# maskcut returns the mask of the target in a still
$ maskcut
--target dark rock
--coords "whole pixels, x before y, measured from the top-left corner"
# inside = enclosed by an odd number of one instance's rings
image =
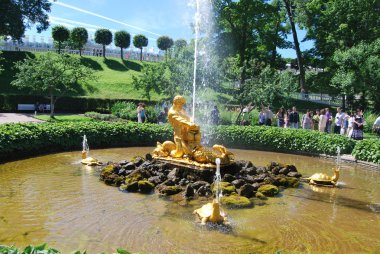
[[[197,191],[198,196],[210,196],[212,195],[212,191],[211,190],[210,185],[204,185],[200,187]]]
[[[145,156],[145,159],[148,161],[152,161],[153,159],[152,155],[149,153],[148,152]]]
[[[192,188],[191,184],[188,184],[184,192],[184,197],[189,198],[193,197],[195,193],[193,187]]]
[[[257,172],[255,167],[250,167],[246,168],[243,168],[240,172],[240,174],[245,175],[255,175]]]
[[[238,179],[233,181],[232,182],[232,183],[235,187],[236,188],[238,189],[245,184],[247,183],[242,179]]]
[[[246,166],[248,162],[244,160],[237,160],[235,163],[237,167],[241,170],[242,169]]]
[[[166,179],[165,177],[159,176],[153,176],[149,178],[148,177],[148,181],[154,184],[154,185],[158,185],[165,181]]]
[[[278,175],[280,170],[280,167],[278,166],[276,166],[272,168],[271,171],[272,173]]]
[[[222,179],[223,182],[231,182],[235,180],[236,179],[233,175],[229,174],[225,174]]]
[[[174,186],[175,184],[175,183],[172,179],[168,179],[162,183],[162,185],[169,186]]]
[[[180,173],[181,173],[179,168],[174,168],[174,170],[173,168],[167,176],[169,179],[174,179],[172,178],[180,177]]]
[[[264,183],[267,184],[273,184],[274,180],[274,179],[268,176],[264,178]]]
[[[249,198],[254,196],[254,191],[255,191],[253,186],[249,184],[246,184],[244,185],[240,188],[238,193],[239,193],[240,196],[243,196]]]
[[[297,170],[295,166],[293,165],[287,165],[286,167],[288,168],[289,172],[297,172]]]
[[[298,172],[290,172],[286,175],[290,177],[294,177],[298,178],[302,177],[302,174]]]
[[[182,188],[178,186],[167,186],[163,185],[159,187],[158,190],[160,193],[161,194],[165,195],[167,196],[176,194],[182,191]]]
[[[142,157],[138,156],[136,158],[135,156],[133,163],[134,161],[135,166],[138,167],[144,162],[144,159]]]
[[[200,187],[205,186],[210,186],[210,184],[208,182],[204,181],[197,181],[191,184],[191,185],[193,189],[198,190]]]
[[[179,185],[182,186],[186,186],[189,182],[187,179],[183,178],[181,180],[180,178]]]
[[[282,174],[287,175],[289,173],[289,169],[287,168],[282,168],[279,170],[279,174]]]
[[[124,185],[122,189],[123,189],[129,192],[137,192],[139,188],[138,183],[138,181],[133,181],[135,182],[132,182],[128,184]]]
[[[264,180],[268,175],[264,173],[259,175],[255,177],[254,178],[254,182],[263,182]]]
[[[257,174],[262,174],[267,172],[267,169],[264,167],[258,167],[256,170]]]
[[[129,163],[127,160],[123,160],[117,163],[120,165],[123,166]]]
[[[152,165],[150,161],[145,161],[140,165],[139,166],[139,167],[145,169],[149,169]]]
[[[138,187],[141,193],[146,193],[146,194],[151,192],[154,188],[154,184],[146,180],[140,180],[142,181],[138,181]]]
[[[255,182],[255,178],[254,177],[250,175],[247,175],[241,178],[248,183],[252,184],[253,183]]]
[[[136,167],[134,163],[132,162],[127,163],[125,166],[124,166],[126,170],[134,170]]]
[[[262,184],[255,182],[257,183],[252,184],[253,190],[255,191],[259,190],[258,189]]]

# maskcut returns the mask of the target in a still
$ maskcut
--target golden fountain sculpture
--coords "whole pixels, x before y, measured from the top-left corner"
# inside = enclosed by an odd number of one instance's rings
[[[316,173],[309,177],[304,179],[305,180],[309,182],[309,184],[314,185],[324,186],[335,187],[339,178],[339,172],[340,172],[339,168],[335,168],[334,171],[334,175],[331,177],[324,173]]]
[[[202,206],[201,208],[194,210],[193,214],[199,215],[198,216],[202,225],[206,225],[208,223],[206,222],[217,223],[222,223],[226,225],[230,224],[229,223],[227,219],[227,215],[226,214],[219,205],[218,201],[215,198],[212,203],[208,203]]]
[[[214,168],[216,158],[220,159],[222,165],[229,165],[234,159],[234,155],[226,149],[228,148],[221,145],[214,145],[211,150],[206,148],[201,145],[201,137],[200,126],[191,121],[189,117],[183,108],[186,102],[185,98],[182,96],[174,96],[173,104],[168,113],[168,121],[174,129],[174,142],[170,141],[166,141],[162,144],[157,141],[157,146],[153,153],[153,157],[171,162],[190,165],[194,165],[201,168],[208,167]]]

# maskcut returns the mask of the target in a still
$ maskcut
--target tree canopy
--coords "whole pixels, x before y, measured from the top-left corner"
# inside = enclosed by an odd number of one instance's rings
[[[62,43],[68,40],[70,36],[70,32],[66,27],[62,26],[56,26],[52,28],[52,36],[54,40],[58,42],[58,44],[59,54],[61,51],[61,47]]]
[[[65,54],[59,54],[48,52],[50,53],[43,54],[35,58],[29,58],[23,61],[17,62],[15,66],[18,71],[16,74],[16,78],[11,84],[20,88],[26,88],[33,92],[43,95],[49,96],[51,104],[51,109],[50,116],[54,118],[54,106],[58,98],[71,92],[72,93],[79,92],[80,87],[77,82],[85,82],[95,78],[92,70],[82,65],[78,57],[72,56]]]
[[[125,31],[119,31],[115,33],[114,42],[115,46],[120,47],[121,51],[121,57],[123,60],[123,50],[124,48],[128,48],[130,45],[131,37],[129,33]]]
[[[111,31],[107,29],[97,29],[95,33],[95,42],[102,45],[103,47],[103,57],[105,57],[105,46],[111,44],[113,35]]]
[[[75,49],[78,49],[80,52],[80,56],[82,51],[82,50],[86,43],[87,43],[88,37],[88,33],[86,29],[86,28],[81,27],[77,27],[73,29],[72,30],[70,34],[70,42],[71,46]]]
[[[140,61],[142,61],[142,50],[144,46],[145,48],[148,44],[148,38],[145,36],[141,34],[137,34],[139,35],[135,35],[133,39],[133,44],[135,47],[140,49]]]
[[[167,50],[173,46],[174,44],[174,40],[167,36],[162,36],[157,39],[157,46],[160,50],[164,50],[167,57]]]
[[[49,18],[47,13],[51,11],[51,2],[48,0],[1,0],[0,9],[0,36],[11,36],[15,40],[20,40],[23,36],[26,29],[31,27],[31,25],[36,24],[37,31],[40,32],[46,30],[49,26]]]

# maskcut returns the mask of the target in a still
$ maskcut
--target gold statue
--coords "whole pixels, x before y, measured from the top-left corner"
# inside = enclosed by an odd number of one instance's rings
[[[87,151],[83,150],[82,153],[82,159],[81,163],[85,165],[92,166],[98,166],[102,165],[102,162],[101,162],[96,159],[91,157],[87,157]]]
[[[335,187],[339,178],[339,169],[337,168],[334,169],[334,175],[331,177],[324,173],[318,173],[314,174],[308,178],[303,179],[307,181],[312,185],[316,185],[329,186]]]
[[[226,213],[221,209],[218,202],[214,199],[212,203],[208,203],[202,206],[201,208],[194,210],[193,214],[194,214],[198,215],[201,221],[201,224],[204,225],[208,222],[217,223],[221,223],[228,224],[227,217]]]
[[[210,164],[207,166],[215,166],[215,159],[220,157],[222,165],[226,165],[233,161],[233,154],[227,150],[224,146],[218,145],[214,145],[211,151],[201,145],[201,137],[200,126],[192,122],[190,118],[183,108],[186,102],[185,98],[182,96],[174,96],[173,104],[168,113],[168,121],[172,126],[174,130],[174,142],[170,141],[166,141],[162,144],[158,142],[156,148],[153,152],[153,157],[189,164],[193,164],[199,166],[203,166],[206,164]]]

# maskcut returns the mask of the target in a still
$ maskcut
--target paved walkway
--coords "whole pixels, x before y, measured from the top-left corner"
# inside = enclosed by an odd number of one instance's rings
[[[0,124],[9,123],[31,122],[44,122],[44,121],[37,119],[36,119],[32,116],[35,114],[21,113],[0,113]]]

